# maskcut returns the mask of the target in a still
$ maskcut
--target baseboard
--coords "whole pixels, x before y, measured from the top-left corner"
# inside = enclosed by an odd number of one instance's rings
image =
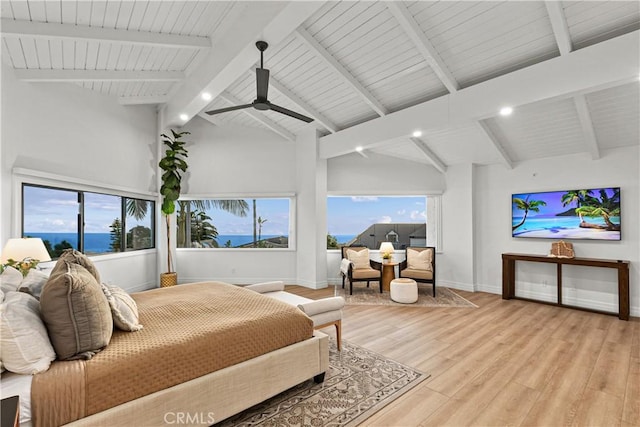
[[[266,282],[275,281],[281,281],[287,284],[298,284],[295,278],[289,278],[275,277],[271,278],[267,277],[258,278],[252,277],[217,277],[213,278],[209,276],[205,277],[193,276],[181,276],[179,273],[178,278],[179,284],[213,281],[242,285]]]
[[[501,286],[491,285],[482,284],[479,284],[475,285],[475,291],[496,294],[500,295],[502,294],[502,290]]]
[[[132,286],[123,287],[124,291],[125,290],[129,293],[139,292],[155,288],[159,287],[158,286],[158,284],[154,282],[147,282],[145,283]]]
[[[459,282],[449,281],[443,280],[439,280],[436,282],[436,286],[441,286],[449,288],[461,290],[470,292],[474,292],[474,286],[471,284]]]

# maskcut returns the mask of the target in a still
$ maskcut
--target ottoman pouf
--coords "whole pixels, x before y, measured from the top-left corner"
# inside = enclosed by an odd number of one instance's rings
[[[403,303],[415,303],[418,299],[418,290],[416,281],[412,279],[402,278],[391,280],[390,289],[390,295],[392,300],[396,302]]]

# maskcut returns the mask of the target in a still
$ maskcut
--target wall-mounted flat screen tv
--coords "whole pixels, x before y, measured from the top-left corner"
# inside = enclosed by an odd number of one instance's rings
[[[610,240],[621,240],[620,201],[620,187],[616,188],[600,188],[545,192],[512,194],[512,236],[520,238],[583,239]]]

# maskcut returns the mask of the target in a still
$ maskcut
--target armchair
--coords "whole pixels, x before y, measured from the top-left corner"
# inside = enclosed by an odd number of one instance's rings
[[[342,259],[341,269],[342,281],[342,289],[345,285],[345,279],[348,277],[351,296],[353,293],[353,282],[360,281],[366,281],[368,288],[371,281],[378,281],[381,294],[383,292],[382,283],[382,263],[369,259],[369,250],[365,247],[341,247]]]
[[[435,247],[406,247],[406,259],[399,264],[399,277],[404,278],[409,278],[422,283],[431,283],[433,286],[433,296],[436,297],[436,252]]]

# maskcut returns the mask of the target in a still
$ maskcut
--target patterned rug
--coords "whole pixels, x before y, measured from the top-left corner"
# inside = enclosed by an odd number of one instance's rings
[[[335,340],[330,339],[330,366],[323,384],[316,384],[313,380],[309,380],[216,425],[216,427],[247,426],[280,426],[284,427],[301,426],[355,426],[430,376],[351,343],[343,341],[341,353],[336,350]]]
[[[378,305],[401,306],[440,307],[473,307],[477,308],[477,306],[459,295],[449,288],[441,287],[436,287],[436,298],[433,297],[433,291],[431,285],[418,286],[418,302],[411,304],[398,303],[391,300],[389,291],[384,291],[381,295],[377,282],[372,282],[369,288],[366,287],[366,282],[354,284],[353,295],[349,295],[348,283],[345,284],[345,289],[342,289],[341,285],[335,285],[335,295],[344,297],[347,305]]]

